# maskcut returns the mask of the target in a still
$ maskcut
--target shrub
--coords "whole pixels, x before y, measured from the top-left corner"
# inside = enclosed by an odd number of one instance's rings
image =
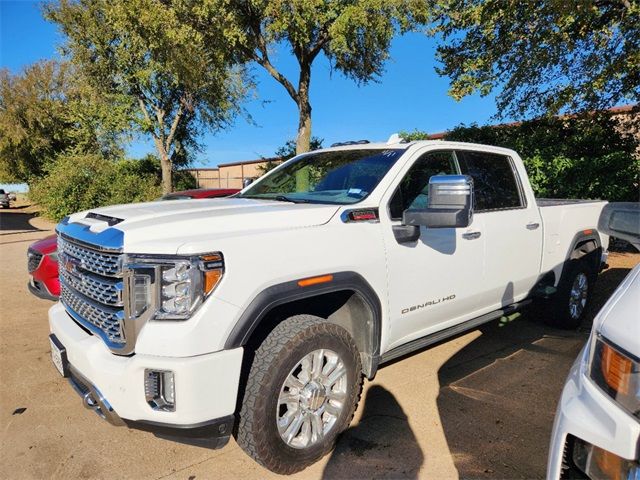
[[[126,160],[110,161],[97,154],[86,154],[66,153],[60,155],[49,168],[45,177],[31,186],[30,198],[41,206],[43,215],[56,221],[71,213],[107,205],[154,200],[160,196],[159,176],[150,168],[150,163],[144,161]]]

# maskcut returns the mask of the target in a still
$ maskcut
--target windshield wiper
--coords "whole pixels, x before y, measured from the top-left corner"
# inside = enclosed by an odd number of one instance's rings
[[[293,203],[309,203],[309,200],[303,199],[293,199],[289,197],[282,195],[278,195],[270,199],[272,199],[272,200],[288,202]]]
[[[260,200],[274,201],[278,201],[294,203],[311,203],[311,201],[306,199],[294,199],[284,195],[278,195],[274,197],[270,197],[254,195],[240,195],[235,198],[255,199]]]

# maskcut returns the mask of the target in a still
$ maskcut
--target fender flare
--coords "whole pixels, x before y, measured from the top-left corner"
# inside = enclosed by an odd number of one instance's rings
[[[367,353],[370,358],[370,365],[365,367],[369,372],[368,376],[373,377],[379,363],[381,338],[382,312],[381,302],[375,291],[367,281],[358,273],[351,271],[344,271],[335,273],[326,273],[333,276],[333,280],[329,282],[302,287],[298,283],[298,279],[270,286],[258,294],[251,302],[241,315],[225,342],[225,349],[232,349],[246,345],[252,334],[264,318],[275,308],[288,303],[329,293],[348,290],[353,291],[359,295],[371,311],[372,325],[367,326],[370,338],[371,351]]]
[[[575,251],[578,244],[583,243],[586,241],[594,241],[596,245],[596,248],[602,248],[602,244],[601,239],[599,233],[596,229],[591,229],[591,232],[580,231],[575,234],[568,250],[566,254],[564,263],[556,281],[556,285],[562,276],[565,270],[567,263],[571,260],[573,252]]]

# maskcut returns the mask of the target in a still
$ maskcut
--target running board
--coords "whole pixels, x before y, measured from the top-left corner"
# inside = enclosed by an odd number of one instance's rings
[[[510,315],[532,302],[528,299],[510,305],[499,310],[494,311],[445,329],[417,339],[397,347],[383,354],[379,364],[383,364],[413,352],[477,327],[483,324],[502,317]]]

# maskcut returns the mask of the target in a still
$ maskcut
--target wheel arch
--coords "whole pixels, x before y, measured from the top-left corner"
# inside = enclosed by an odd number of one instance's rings
[[[242,314],[225,342],[225,349],[251,346],[255,347],[281,321],[290,316],[303,313],[317,315],[345,328],[352,336],[359,350],[364,374],[369,378],[374,378],[379,363],[381,335],[382,309],[379,297],[371,286],[359,273],[349,271],[326,274],[332,276],[332,281],[301,287],[297,280],[286,282],[268,287],[256,296]]]
[[[602,243],[599,233],[594,229],[588,229],[577,232],[570,243],[564,261],[551,270],[553,274],[554,286],[558,285],[569,264],[573,260],[577,260],[585,258],[592,264],[593,272],[597,274],[600,270],[600,266],[602,249]]]

